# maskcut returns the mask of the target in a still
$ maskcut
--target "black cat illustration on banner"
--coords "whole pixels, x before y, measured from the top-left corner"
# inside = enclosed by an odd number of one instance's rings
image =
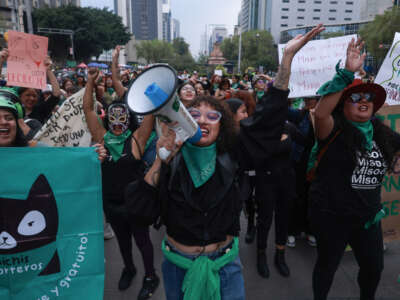
[[[0,259],[2,255],[18,255],[24,252],[40,248],[55,242],[57,235],[59,222],[58,211],[55,197],[50,185],[45,176],[42,174],[37,177],[30,190],[27,199],[13,199],[0,197]],[[60,272],[60,262],[57,250],[56,249],[49,262],[40,273],[39,276],[54,274]]]

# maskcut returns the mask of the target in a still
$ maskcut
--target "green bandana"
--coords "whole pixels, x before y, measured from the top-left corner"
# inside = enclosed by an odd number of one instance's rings
[[[114,88],[107,88],[107,92],[109,95],[113,95],[115,91]]]
[[[216,159],[216,143],[213,144],[207,147],[199,147],[185,142],[181,150],[183,157],[192,180],[194,184],[195,188],[197,188],[201,186],[211,178],[215,171]]]
[[[363,134],[365,138],[366,142],[365,146],[368,151],[371,151],[372,147],[373,133],[374,133],[373,126],[371,121],[363,122],[357,122],[349,121],[350,123],[363,133]]]
[[[219,88],[219,84],[218,83],[214,83],[213,86],[214,91],[215,91]]]
[[[257,100],[259,100],[264,96],[265,92],[263,91],[257,91],[256,96],[257,94]]]
[[[213,261],[206,256],[202,255],[195,259],[194,261],[190,259],[173,252],[166,248],[165,239],[162,243],[162,250],[165,256],[165,258],[180,268],[187,270],[183,281],[181,290],[184,294],[184,300],[221,300],[220,281],[219,270],[229,263],[235,260],[239,253],[238,239],[236,236],[233,240],[233,245],[229,252]]]
[[[122,154],[124,147],[125,141],[131,136],[132,132],[128,129],[122,134],[118,136],[114,135],[109,131],[108,130],[104,137],[104,142],[106,147],[109,151],[114,161],[115,162],[119,160]]]
[[[341,91],[346,87],[353,82],[354,78],[354,72],[349,71],[345,69],[341,69],[339,68],[340,64],[340,60],[336,66],[336,72],[337,72],[332,80],[327,82],[321,86],[317,92],[317,94],[323,96]]]
[[[233,88],[231,89],[238,89],[239,85],[238,83],[233,83],[231,87]]]

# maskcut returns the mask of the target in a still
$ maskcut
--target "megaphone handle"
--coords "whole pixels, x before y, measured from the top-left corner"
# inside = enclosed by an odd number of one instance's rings
[[[163,147],[159,149],[158,154],[161,160],[163,161],[167,160],[168,156],[169,157],[171,153],[172,152],[168,150],[164,147]]]

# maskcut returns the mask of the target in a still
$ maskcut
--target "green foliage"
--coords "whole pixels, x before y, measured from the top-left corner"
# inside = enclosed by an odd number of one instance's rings
[[[386,55],[388,48],[379,45],[384,45],[391,46],[394,36],[396,32],[400,32],[400,9],[396,6],[391,9],[392,10],[388,10],[382,15],[377,15],[373,21],[362,28],[359,33],[366,43],[367,50],[371,54],[376,58],[378,63],[377,68],[379,67]]]
[[[67,29],[76,31],[74,40],[75,46],[75,55],[78,60],[88,60],[93,56],[97,57],[105,50],[109,50],[113,48],[117,45],[124,45],[130,40],[131,35],[123,24],[121,18],[106,8],[100,9],[88,7],[63,6],[58,8],[45,8],[35,9],[33,13],[33,20],[35,29],[39,27],[52,28]],[[65,60],[68,56],[68,50],[71,45],[70,37],[66,35],[55,35],[49,35],[49,49],[52,53],[53,58],[60,60]]]
[[[171,43],[173,44],[163,41],[156,40],[144,41],[140,42],[136,47],[137,53],[138,58],[144,58],[147,63],[167,63],[177,70],[180,71],[185,69],[191,71],[195,69],[195,62],[189,50],[189,46],[183,38],[177,38]]]
[[[242,34],[241,73],[250,66],[256,67],[263,66],[265,70],[276,70],[278,63],[277,50],[274,46],[274,42],[270,33],[267,31],[252,30],[254,31],[249,31]],[[235,36],[231,39],[225,39],[221,45],[221,49],[224,55],[227,60],[237,62],[239,49],[239,36]]]

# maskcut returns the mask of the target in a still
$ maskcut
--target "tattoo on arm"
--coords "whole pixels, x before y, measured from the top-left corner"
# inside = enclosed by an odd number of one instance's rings
[[[289,81],[290,75],[290,64],[289,67],[284,65],[285,64],[281,64],[279,68],[279,70],[274,82],[274,87],[281,90],[287,90],[288,88]]]

